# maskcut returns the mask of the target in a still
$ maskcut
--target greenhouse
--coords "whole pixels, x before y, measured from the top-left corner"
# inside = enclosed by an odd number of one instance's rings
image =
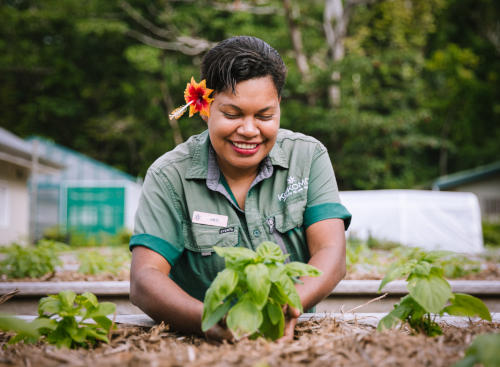
[[[40,174],[32,175],[30,183],[32,221],[31,225],[34,238],[40,238],[46,229],[57,227],[80,232],[91,235],[103,232],[114,234],[123,228],[131,229],[133,225],[133,218],[140,193],[141,185],[137,179],[125,173],[70,149],[39,137],[32,137],[28,139],[35,147],[39,155],[61,164],[66,168],[55,174]]]

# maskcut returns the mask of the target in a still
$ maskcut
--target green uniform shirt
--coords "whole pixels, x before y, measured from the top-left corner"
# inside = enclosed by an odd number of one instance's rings
[[[170,277],[190,295],[202,301],[207,289],[219,271],[224,270],[224,260],[213,251],[213,246],[243,246],[255,250],[260,243],[267,240],[277,243],[283,251],[290,254],[290,261],[308,262],[310,257],[306,241],[305,230],[311,224],[329,218],[342,218],[347,229],[352,215],[340,204],[335,176],[326,148],[317,139],[280,128],[276,142],[269,154],[261,163],[259,172],[246,196],[244,212],[240,209],[217,164],[215,152],[211,146],[208,131],[192,137],[155,161],[147,172],[136,216],[134,234],[131,239],[129,247],[144,246],[162,255],[172,266]]]

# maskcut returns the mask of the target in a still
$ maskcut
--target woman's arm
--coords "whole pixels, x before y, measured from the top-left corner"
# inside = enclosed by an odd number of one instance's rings
[[[345,262],[345,231],[343,219],[327,219],[315,223],[309,226],[306,230],[306,237],[311,257],[308,264],[312,265],[322,271],[322,275],[318,277],[302,277],[303,284],[297,284],[296,287],[304,309],[308,309],[314,306],[330,294],[333,289],[344,276],[346,267]],[[299,311],[289,307],[287,310],[287,322],[285,328],[284,339],[292,339],[294,330],[297,320],[300,315]]]
[[[308,264],[312,265],[322,271],[322,275],[318,277],[305,277],[303,280],[304,284],[297,284],[297,290],[301,299],[304,310],[314,306],[330,294],[333,289],[345,275],[346,269],[346,250],[344,221],[341,219],[327,219],[315,223],[309,226],[306,230],[307,243],[311,257]]]
[[[203,303],[189,295],[176,284],[169,276],[171,265],[159,254],[143,246],[134,246],[132,253],[130,296],[131,302],[142,310],[157,322],[163,321],[171,326],[174,330],[186,333],[202,334],[201,327],[201,322],[203,310]],[[217,324],[206,333],[207,337],[218,340],[233,338],[231,332]]]

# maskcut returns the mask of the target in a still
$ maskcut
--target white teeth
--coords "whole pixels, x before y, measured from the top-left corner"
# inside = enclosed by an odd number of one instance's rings
[[[239,143],[233,142],[233,145],[237,147],[237,148],[244,149],[252,149],[256,148],[258,144],[251,144]]]

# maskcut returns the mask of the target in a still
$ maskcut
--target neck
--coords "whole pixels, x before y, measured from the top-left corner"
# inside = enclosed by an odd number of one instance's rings
[[[246,169],[240,169],[229,167],[225,167],[217,155],[217,161],[220,170],[228,182],[230,181],[234,182],[241,181],[253,180],[258,174],[259,167],[254,167]]]

